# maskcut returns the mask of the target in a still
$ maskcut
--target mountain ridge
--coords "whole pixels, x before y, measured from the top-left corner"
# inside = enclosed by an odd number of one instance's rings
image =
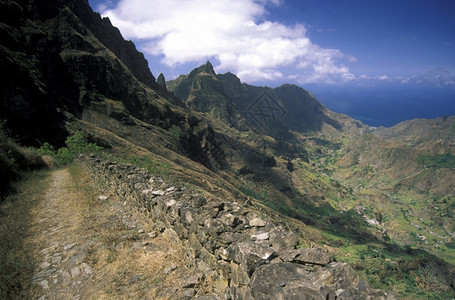
[[[273,126],[269,126],[248,117],[254,114],[255,105],[251,99],[258,101],[263,94],[267,92],[268,100],[273,107],[268,107],[278,113],[278,117],[267,118],[274,122],[274,126],[286,127],[291,130],[304,132],[320,131],[324,123],[338,130],[342,128],[367,127],[360,122],[343,115],[332,112],[322,104],[309,92],[302,88],[292,84],[284,84],[276,88],[254,86],[244,83],[233,73],[216,74],[209,60],[206,64],[194,69],[187,75],[181,75],[176,79],[168,82],[169,89],[194,109],[203,112],[207,112],[211,109],[203,109],[193,104],[199,93],[205,93],[206,98],[198,100],[214,108],[219,104],[220,100],[210,103],[211,99],[207,99],[207,93],[213,93],[215,97],[223,97],[223,107],[228,106],[227,113],[231,118],[224,116],[223,120],[235,123],[240,117],[250,123],[252,128],[258,130],[258,127],[266,127],[264,131],[271,130]],[[204,92],[197,83],[199,79],[198,74],[209,74],[215,82],[210,86],[206,86]]]

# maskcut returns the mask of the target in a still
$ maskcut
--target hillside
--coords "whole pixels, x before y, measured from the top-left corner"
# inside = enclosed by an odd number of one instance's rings
[[[287,84],[277,88],[258,87],[242,83],[233,73],[217,74],[209,62],[174,80],[166,82],[163,73],[156,79],[149,70],[144,56],[137,51],[133,43],[123,39],[118,29],[92,11],[87,1],[0,0],[0,62],[3,67],[0,89],[0,117],[11,130],[11,135],[23,146],[40,147],[46,142],[60,148],[69,136],[83,130],[90,141],[104,147],[103,156],[115,161],[134,163],[144,167],[176,185],[196,191],[208,199],[224,202],[240,203],[275,224],[279,224],[297,234],[300,242],[294,250],[313,246],[322,247],[340,262],[348,262],[361,278],[377,288],[391,291],[401,297],[445,297],[454,293],[453,288],[455,256],[453,242],[454,169],[452,165],[454,117],[448,117],[435,120],[413,120],[388,128],[371,128],[347,116],[330,111],[309,92],[298,86]],[[236,299],[235,284],[227,293]],[[284,262],[282,257],[273,262]]]
[[[423,249],[450,263],[454,263],[454,253],[452,247],[453,234],[454,176],[453,136],[454,117],[448,117],[432,120],[411,120],[389,128],[371,128],[346,116],[329,111],[304,89],[291,85],[285,85],[275,89],[244,84],[233,74],[215,74],[209,63],[169,83],[167,87],[189,104],[203,100],[205,106],[204,114],[227,142],[226,160],[247,184],[246,190],[273,209],[330,233],[323,242],[338,249],[340,259],[356,264],[361,269],[377,268],[377,263],[391,261],[406,269],[396,258],[396,250],[413,253],[414,249]],[[233,106],[237,120],[229,123],[211,110],[218,105],[211,99],[214,94]],[[439,263],[426,258],[418,263],[426,270],[430,269],[433,274],[444,273],[451,279],[453,275],[438,268]],[[272,155],[275,162],[268,168],[253,162],[262,155]],[[208,70],[217,92],[208,84],[203,86],[196,84],[207,73],[200,70]],[[379,259],[365,260],[365,253],[372,251],[380,254]],[[367,247],[361,245],[367,239]],[[264,188],[255,190],[258,185]]]

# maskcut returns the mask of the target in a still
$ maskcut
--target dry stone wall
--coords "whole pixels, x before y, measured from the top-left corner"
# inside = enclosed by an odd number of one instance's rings
[[[368,299],[396,299],[392,294],[379,290],[375,290],[359,279],[351,267],[345,263],[335,262],[327,252],[318,248],[295,248],[300,240],[296,234],[259,216],[255,212],[239,203],[214,199],[207,199],[195,191],[184,187],[177,187],[150,173],[143,169],[130,165],[104,160],[94,155],[81,155],[77,161],[86,168],[95,179],[107,183],[112,191],[124,200],[133,205],[149,218],[155,228],[185,245],[194,264],[195,272],[194,279],[181,288],[197,288],[200,284],[210,285],[211,295],[205,295],[203,299]]]

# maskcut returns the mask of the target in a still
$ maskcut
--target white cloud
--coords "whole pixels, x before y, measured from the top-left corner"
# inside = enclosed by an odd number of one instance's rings
[[[455,87],[455,72],[451,71],[441,68],[437,68],[423,75],[422,78],[428,82],[436,83],[440,86],[451,86]]]
[[[109,17],[113,24],[118,27],[126,39],[141,39],[144,46],[141,50],[149,54],[164,56],[162,63],[171,67],[190,62],[200,62],[206,59],[215,59],[216,70],[220,72],[231,71],[235,73],[244,81],[271,80],[284,77],[283,70],[290,68],[299,73],[295,79],[301,83],[318,82],[335,82],[351,80],[353,76],[346,67],[338,61],[345,59],[352,62],[355,58],[346,56],[339,50],[323,48],[313,43],[306,35],[306,29],[303,25],[287,26],[277,22],[267,21],[267,6],[280,5],[283,0],[186,0],[120,0],[115,8],[102,11],[102,15]]]
[[[437,86],[442,87],[455,87],[455,72],[441,68],[438,68],[422,74],[417,74],[406,76],[394,75],[396,76],[388,75],[379,75],[373,76],[365,75],[353,76],[351,80],[355,80],[361,82],[369,81],[373,83],[379,81],[394,82],[398,82],[402,84],[418,84],[416,85],[428,84]]]

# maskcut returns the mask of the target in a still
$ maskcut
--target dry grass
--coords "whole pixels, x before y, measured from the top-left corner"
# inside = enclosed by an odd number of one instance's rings
[[[43,295],[52,299],[73,297],[77,295],[84,299],[170,299],[181,298],[183,291],[181,283],[194,269],[193,262],[188,260],[187,249],[164,234],[159,234],[153,238],[148,235],[152,231],[152,225],[147,218],[112,195],[98,183],[91,182],[88,174],[76,165],[69,166],[70,176],[65,169],[53,171],[52,176],[46,176],[50,173],[35,173],[17,187],[18,193],[9,197],[0,208],[0,299],[23,299],[38,298]],[[60,249],[51,250],[61,254],[64,260],[82,251],[85,255],[84,262],[91,266],[93,273],[89,279],[77,284],[73,283],[65,284],[60,281],[54,284],[52,278],[48,278],[50,285],[49,290],[44,290],[37,284],[32,284],[32,278],[36,273],[43,258],[40,252],[44,249],[52,249],[53,244],[64,245],[68,243],[76,243],[78,248],[64,252]],[[126,226],[125,218],[134,219],[137,227]],[[101,194],[109,196],[108,201],[101,201],[96,198]],[[198,292],[206,290],[202,286]],[[66,268],[62,265],[56,268]]]
[[[192,270],[187,259],[186,251],[182,245],[173,241],[164,234],[159,234],[154,238],[150,238],[147,234],[153,231],[152,225],[146,217],[122,202],[106,190],[101,183],[93,183],[87,174],[79,166],[72,166],[70,170],[76,187],[85,201],[80,214],[80,226],[90,237],[95,242],[87,252],[87,263],[93,266],[94,275],[84,293],[87,298],[94,299],[174,299],[181,293],[180,284],[183,277],[187,276]],[[122,220],[125,216],[136,220],[138,225],[136,228],[129,228]],[[99,201],[95,196],[101,194],[110,196],[108,201]]]
[[[17,193],[9,195],[0,207],[0,299],[7,299],[24,298],[26,294],[36,262],[36,258],[34,250],[27,242],[32,220],[33,210],[43,199],[44,192],[49,184],[48,176],[48,172],[41,171],[32,173],[25,176],[24,180],[15,184],[15,189]]]

